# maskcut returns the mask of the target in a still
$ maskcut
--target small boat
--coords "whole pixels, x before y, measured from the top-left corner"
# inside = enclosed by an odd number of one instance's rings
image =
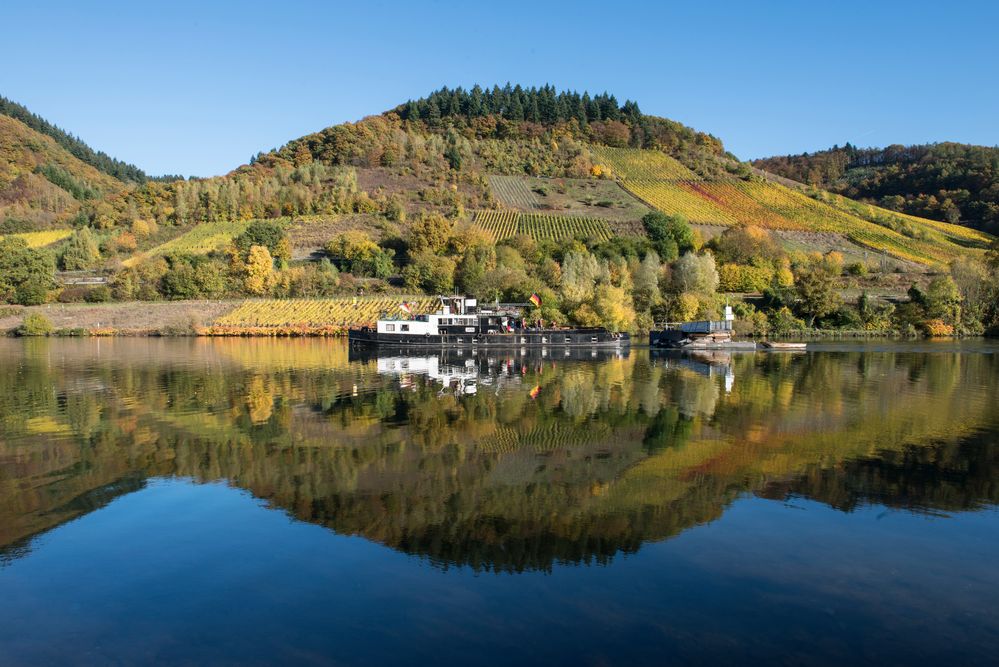
[[[352,346],[370,345],[443,348],[556,348],[625,348],[630,346],[630,335],[623,332],[612,332],[600,327],[572,328],[545,327],[539,320],[534,327],[523,318],[523,308],[533,305],[540,305],[540,298],[534,295],[531,304],[497,304],[491,307],[479,305],[476,299],[465,296],[440,296],[441,306],[434,314],[411,315],[408,304],[404,303],[399,306],[406,316],[379,318],[375,325],[349,329],[348,339]]]
[[[799,351],[806,350],[807,347],[807,343],[790,342],[781,342],[765,341],[760,343],[760,346],[765,349],[777,351]]]

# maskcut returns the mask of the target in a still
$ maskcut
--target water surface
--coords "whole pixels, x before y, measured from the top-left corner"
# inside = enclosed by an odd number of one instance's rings
[[[94,340],[0,340],[0,664],[719,664],[904,664],[992,662],[999,649],[999,512],[998,348],[985,343],[822,343],[806,354],[769,353],[660,355],[646,351],[463,355],[353,355],[340,341],[98,339]]]

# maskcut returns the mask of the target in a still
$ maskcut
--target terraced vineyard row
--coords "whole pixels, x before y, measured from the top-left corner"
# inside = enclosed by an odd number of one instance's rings
[[[611,167],[612,174],[623,180],[699,180],[698,176],[677,160],[659,151],[638,149],[602,147],[593,147],[594,156],[602,163]]]
[[[529,189],[525,181],[521,178],[513,176],[489,175],[488,180],[497,201],[504,206],[513,208],[526,209],[537,209],[540,205],[540,201],[533,191]]]
[[[485,231],[496,241],[522,234],[530,236],[537,240],[560,240],[574,238],[595,238],[608,241],[613,235],[610,225],[603,219],[575,216],[562,216],[547,214],[522,213],[513,211],[477,211],[474,217],[474,222]]]
[[[414,314],[427,313],[436,309],[438,302],[435,297],[392,295],[369,297],[339,297],[319,299],[269,299],[247,300],[214,322],[214,326],[225,327],[258,328],[275,327],[298,327],[307,328],[338,327],[343,328],[374,323],[382,315],[402,315],[399,305],[405,301],[410,305]]]
[[[15,233],[8,236],[12,238],[19,238],[24,240],[30,248],[39,248],[54,244],[67,238],[72,235],[73,231],[69,229],[57,229],[32,232]],[[1,234],[0,239],[5,238]]]
[[[203,223],[194,227],[189,231],[156,247],[144,253],[138,254],[122,263],[128,267],[150,258],[159,257],[175,252],[194,254],[205,254],[224,247],[234,238],[244,232],[250,221],[224,221],[226,222]]]

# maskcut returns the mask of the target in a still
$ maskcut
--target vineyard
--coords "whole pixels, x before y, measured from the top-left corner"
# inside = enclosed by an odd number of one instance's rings
[[[233,310],[215,320],[205,333],[216,335],[236,335],[266,329],[289,335],[322,333],[331,335],[341,333],[347,328],[374,323],[382,315],[403,315],[399,307],[405,300],[410,306],[414,314],[429,313],[437,308],[438,302],[435,297],[394,295],[380,296],[367,297],[341,297],[317,299],[264,299],[244,301]]]
[[[477,211],[474,216],[474,223],[488,233],[495,242],[518,235],[527,235],[537,240],[559,240],[575,238],[595,238],[601,240],[609,240],[613,235],[610,225],[603,219],[578,216],[561,216],[548,214],[522,213],[511,211]]]
[[[611,168],[612,174],[625,181],[638,180],[697,180],[699,176],[675,159],[659,151],[638,149],[603,147],[603,146],[591,148],[597,161]]]
[[[504,206],[519,209],[536,209],[540,207],[540,202],[537,196],[528,187],[526,182],[521,178],[513,176],[489,175],[488,180],[497,201]]]
[[[68,229],[57,229],[41,231],[10,234],[10,237],[23,239],[31,248],[39,248],[54,244],[67,238],[73,234],[72,230]],[[4,238],[1,234],[0,238]]]
[[[227,221],[223,222],[204,223],[197,225],[187,232],[147,251],[130,258],[122,263],[126,266],[132,266],[149,258],[160,257],[176,252],[188,254],[205,254],[222,248],[236,237],[244,232],[250,221]]]
[[[682,215],[695,224],[729,226],[751,224],[774,230],[824,232],[839,234],[862,246],[903,259],[927,265],[943,264],[967,252],[969,247],[984,248],[989,238],[975,230],[898,214],[847,199],[820,195],[813,198],[803,193],[776,183],[729,179],[708,181],[682,176],[684,167],[657,151],[599,148],[596,153],[607,162],[623,187],[653,207],[665,213]]]
[[[939,232],[950,242],[973,247],[985,248],[993,241],[990,236],[974,228],[951,224],[926,218],[921,218],[883,208],[825,191],[809,192],[813,198],[837,209],[883,226],[887,226],[897,230],[909,228],[920,229],[930,232]]]

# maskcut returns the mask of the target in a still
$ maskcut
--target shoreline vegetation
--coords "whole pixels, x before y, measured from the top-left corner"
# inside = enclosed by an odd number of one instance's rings
[[[14,306],[0,307],[0,336],[97,337],[244,337],[289,338],[302,337],[345,338],[349,328],[372,324],[377,317],[391,314],[391,308],[372,309],[373,302],[382,305],[397,301],[415,304],[414,312],[418,314],[432,310],[433,300],[426,297],[407,297],[403,295],[379,295],[378,297],[338,298],[307,300],[253,299],[247,300],[197,300],[162,302],[132,302],[89,304],[48,304],[28,307]],[[782,331],[762,331],[753,329],[750,321],[737,321],[736,333],[739,338],[809,339],[813,340],[860,339],[976,338],[980,335],[942,333],[937,335],[893,329],[866,330],[862,329],[798,328]],[[325,311],[337,309],[341,312],[340,319],[327,321],[314,320],[271,322],[267,311],[282,306],[292,305],[296,302],[311,301],[314,312],[321,305]],[[644,337],[648,330],[638,330],[631,333]],[[632,346],[644,346],[642,337]],[[353,312],[364,314],[359,317],[350,317]]]

